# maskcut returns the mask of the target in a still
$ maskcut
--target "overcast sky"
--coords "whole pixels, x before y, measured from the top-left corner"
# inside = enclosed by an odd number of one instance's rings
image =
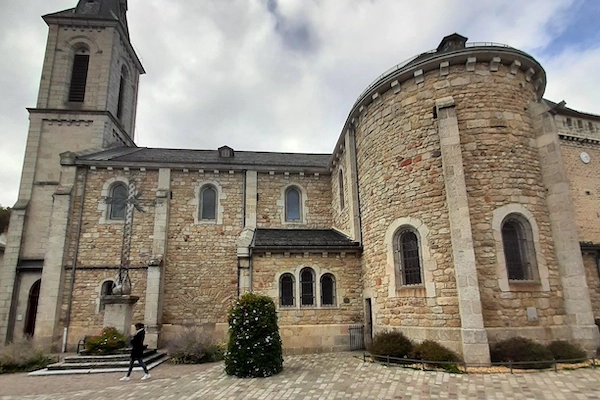
[[[600,0],[178,0],[129,0],[129,24],[132,41],[147,72],[141,79],[135,139],[139,146],[153,147],[214,149],[224,144],[240,150],[331,153],[353,103],[368,84],[387,69],[419,53],[435,48],[443,36],[456,32],[468,37],[470,42],[499,42],[524,50],[536,58],[546,70],[548,82],[545,97],[554,101],[565,100],[569,107],[600,115]],[[77,0],[0,0],[0,160],[0,205],[11,206],[16,202],[28,127],[27,107],[35,107],[48,28],[39,16],[76,6]]]

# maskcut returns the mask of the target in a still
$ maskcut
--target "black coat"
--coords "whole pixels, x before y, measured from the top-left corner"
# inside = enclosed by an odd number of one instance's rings
[[[135,333],[131,340],[131,347],[132,345],[131,354],[131,358],[140,358],[143,356],[144,346],[143,342],[145,338],[145,329],[142,328]]]

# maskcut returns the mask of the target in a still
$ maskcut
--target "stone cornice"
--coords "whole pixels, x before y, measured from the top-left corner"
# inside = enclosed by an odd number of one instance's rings
[[[79,159],[75,161],[76,165],[96,168],[131,169],[152,169],[167,168],[184,171],[190,173],[229,173],[232,171],[240,172],[246,170],[273,174],[277,173],[284,174],[288,173],[288,175],[293,173],[305,176],[314,175],[315,180],[322,175],[326,176],[330,175],[330,171],[326,168],[306,167],[292,167],[284,165],[280,166],[269,165],[263,166],[252,164],[235,164],[183,163],[139,162],[125,161],[103,160],[83,160]]]
[[[447,75],[450,65],[465,65],[466,73],[474,72],[476,63],[489,63],[491,72],[497,71],[500,64],[507,65],[510,73],[515,74],[520,70],[524,71],[526,80],[532,82],[536,90],[539,99],[541,99],[546,87],[546,75],[542,66],[530,55],[522,51],[505,45],[482,43],[473,43],[464,48],[452,51],[438,53],[434,50],[421,54],[389,70],[383,74],[367,87],[359,97],[350,111],[335,147],[336,150],[343,143],[345,131],[353,128],[354,121],[359,119],[361,114],[372,103],[379,101],[384,93],[392,89],[396,95],[402,90],[401,83],[414,78],[416,83],[423,82],[425,74],[431,71],[438,70],[441,76]],[[335,150],[330,163],[331,168],[335,163]]]
[[[105,116],[109,117],[112,122],[117,126],[124,139],[128,142],[128,146],[137,147],[135,143],[128,134],[127,134],[119,120],[115,118],[113,114],[109,111],[103,110],[90,110],[82,109],[78,110],[74,109],[56,109],[34,108],[26,108],[30,114],[43,114],[66,115],[82,115]],[[69,124],[76,123],[90,123],[91,120],[83,118],[75,119],[77,118],[47,118],[47,120],[59,123],[65,123]]]
[[[567,134],[559,133],[559,138],[566,141],[576,142],[581,143],[596,144],[600,144],[600,139],[587,137],[583,137],[571,135]]]

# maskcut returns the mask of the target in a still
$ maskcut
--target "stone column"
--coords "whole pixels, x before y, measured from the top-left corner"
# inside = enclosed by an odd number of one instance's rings
[[[246,171],[245,178],[245,197],[243,200],[245,203],[245,225],[237,241],[238,270],[239,274],[239,280],[238,284],[240,295],[252,291],[252,279],[250,245],[251,245],[256,227],[257,211],[257,171]]]
[[[451,239],[461,321],[461,330],[464,361],[468,363],[490,363],[490,357],[487,333],[484,327],[472,234],[469,209],[460,141],[460,135],[453,97],[446,97],[436,101],[440,142],[446,193],[446,198],[451,234]]]
[[[58,330],[63,297],[64,277],[68,240],[73,193],[75,188],[77,173],[77,168],[74,164],[75,157],[74,153],[68,152],[61,154],[61,168],[60,183],[53,196],[52,210],[50,222],[48,248],[43,265],[35,333],[36,340],[45,344],[51,344],[61,336]]]
[[[360,222],[359,211],[359,198],[357,178],[357,166],[355,140],[355,134],[353,129],[348,129],[345,136],[345,146],[347,154],[347,164],[345,169],[347,172],[347,180],[349,196],[348,206],[349,208],[349,214],[352,221],[350,225],[352,239],[358,242],[362,242]]]
[[[153,239],[152,258],[148,265],[146,290],[145,307],[146,342],[149,348],[158,348],[160,343],[160,332],[162,320],[163,293],[164,291],[164,270],[167,259],[167,240],[169,216],[170,198],[170,174],[171,170],[167,168],[159,168],[158,187],[155,202],[155,213]]]
[[[573,339],[579,343],[591,354],[597,349],[600,343],[598,328],[595,324],[578,235],[574,206],[571,198],[568,180],[561,155],[559,138],[553,117],[548,111],[549,107],[541,103],[532,103],[530,107],[535,131],[543,182],[547,190],[546,200],[548,207],[553,239],[563,291],[564,304],[566,315],[566,322],[571,329]]]
[[[15,290],[15,284],[17,281],[17,269],[20,253],[20,244],[23,233],[27,202],[18,201],[12,209],[11,213],[3,264],[0,269],[0,345],[13,339],[14,320],[16,309],[16,299],[18,294]]]

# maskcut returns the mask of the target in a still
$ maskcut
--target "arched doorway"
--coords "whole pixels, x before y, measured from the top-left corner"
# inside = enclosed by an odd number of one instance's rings
[[[24,334],[29,337],[34,336],[36,318],[40,289],[41,280],[37,280],[32,286],[29,292],[27,307],[25,322],[24,330]]]

